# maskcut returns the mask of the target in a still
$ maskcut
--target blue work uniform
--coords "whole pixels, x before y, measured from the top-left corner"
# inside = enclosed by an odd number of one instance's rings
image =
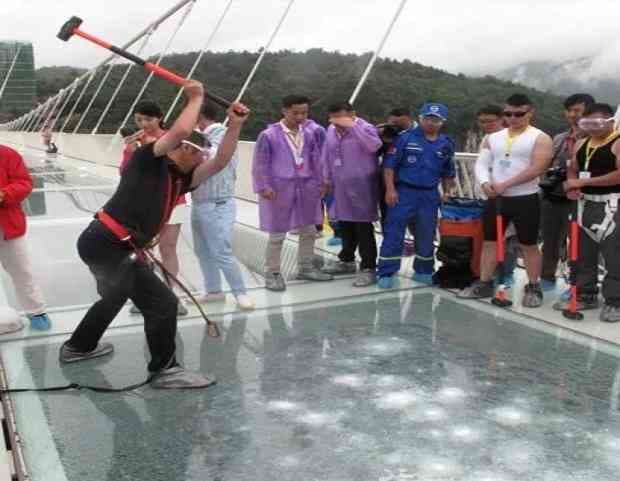
[[[415,252],[414,271],[419,274],[432,274],[434,265],[434,242],[440,199],[438,187],[442,178],[455,178],[454,154],[455,150],[454,143],[451,138],[443,134],[433,141],[428,141],[421,128],[417,127],[401,133],[384,159],[383,167],[394,170],[396,187],[399,197],[398,204],[387,209],[383,242],[381,246],[378,269],[378,277],[389,277],[400,270],[405,232],[408,223],[412,222],[414,226]]]

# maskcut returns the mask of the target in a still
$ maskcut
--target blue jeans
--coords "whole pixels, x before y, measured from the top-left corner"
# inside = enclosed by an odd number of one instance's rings
[[[194,249],[199,261],[204,280],[205,290],[208,294],[222,291],[221,273],[223,273],[235,296],[246,293],[246,289],[238,263],[232,252],[232,240],[233,228],[236,217],[236,204],[233,198],[215,202],[209,202],[193,203],[191,215],[192,229],[194,244]]]

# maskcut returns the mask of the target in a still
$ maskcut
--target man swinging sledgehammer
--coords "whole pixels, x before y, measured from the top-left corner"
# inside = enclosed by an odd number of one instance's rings
[[[64,363],[87,360],[113,353],[112,344],[99,342],[105,331],[129,298],[143,312],[146,337],[151,356],[148,369],[153,377],[151,386],[155,388],[203,388],[215,383],[213,379],[202,374],[187,371],[177,363],[175,356],[175,338],[177,327],[177,297],[155,274],[146,261],[143,249],[151,244],[167,221],[179,196],[192,190],[207,178],[222,170],[230,161],[235,150],[241,129],[250,111],[243,105],[235,102],[228,110],[230,124],[216,156],[208,160],[203,160],[203,136],[195,130],[204,96],[203,85],[196,81],[187,81],[184,86],[188,103],[170,130],[155,142],[144,146],[136,150],[115,192],[78,239],[78,253],[95,277],[101,299],[91,306],[72,336],[61,348],[59,359]]]

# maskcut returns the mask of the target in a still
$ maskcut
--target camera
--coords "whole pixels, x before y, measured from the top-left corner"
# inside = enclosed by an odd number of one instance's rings
[[[138,130],[136,128],[128,127],[124,127],[120,130],[120,134],[122,138],[125,138],[135,134]]]
[[[379,135],[384,143],[389,144],[395,141],[398,136],[402,130],[402,129],[397,126],[392,124],[385,123],[383,124],[376,125]]]
[[[382,147],[378,150],[377,154],[381,156],[386,154],[389,148],[397,138],[400,133],[403,130],[397,126],[392,124],[384,123],[376,126],[379,135],[383,143]]]
[[[553,201],[563,201],[567,200],[563,185],[567,178],[567,172],[565,167],[556,167],[548,170],[547,171],[539,183],[539,185],[542,190],[544,198]]]

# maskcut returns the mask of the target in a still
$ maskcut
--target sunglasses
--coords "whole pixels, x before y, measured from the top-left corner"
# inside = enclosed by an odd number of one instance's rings
[[[530,112],[529,110],[527,111],[504,111],[502,116],[506,117],[511,118],[509,117],[521,118],[523,117]]]

